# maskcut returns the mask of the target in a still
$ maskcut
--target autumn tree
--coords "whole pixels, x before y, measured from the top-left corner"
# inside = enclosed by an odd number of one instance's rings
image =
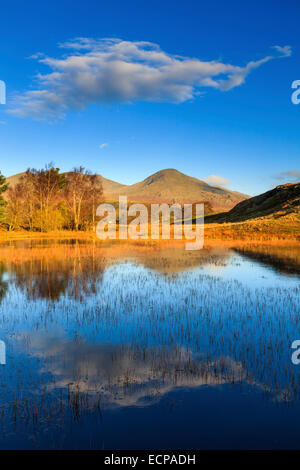
[[[65,199],[70,214],[71,222],[71,227],[76,230],[95,224],[95,218],[96,206],[102,201],[103,193],[102,184],[99,176],[92,174],[83,167],[73,168],[73,171],[68,174],[66,178]]]
[[[21,228],[32,230],[47,231],[62,227],[63,223],[62,216],[60,210],[62,191],[64,184],[64,177],[59,174],[59,170],[48,164],[45,169],[40,170],[32,169],[28,169],[25,174],[21,177],[16,185],[9,188],[8,193],[7,222],[10,230]]]
[[[44,232],[63,228],[80,229],[95,229],[96,208],[103,201],[103,194],[101,177],[86,170],[82,167],[76,168],[71,172],[65,175],[59,173],[59,169],[50,164],[43,169],[39,170],[33,168],[26,171],[19,179],[17,183],[8,189],[8,203],[6,213],[6,221],[10,230],[25,229],[32,231],[36,230]]]
[[[41,231],[46,231],[53,230],[60,227],[63,223],[61,213],[59,208],[62,203],[62,196],[65,185],[65,176],[59,173],[59,168],[54,168],[51,163],[41,170],[29,169],[26,172],[23,183],[27,184],[33,190],[31,195],[34,206],[34,217],[33,224]]]
[[[93,174],[89,176],[90,182],[90,187],[87,202],[86,224],[88,228],[92,228],[94,232],[96,229],[96,210],[98,206],[103,200],[103,188],[101,178],[98,174]]]
[[[22,228],[27,225],[25,213],[26,213],[25,207],[24,194],[26,194],[24,191],[21,183],[19,183],[14,186],[9,188],[7,193],[8,197],[7,214],[7,222],[9,230],[13,230],[17,229]]]
[[[0,223],[2,223],[5,221],[6,213],[5,209],[7,204],[7,203],[3,197],[3,193],[5,193],[6,192],[8,188],[8,184],[6,183],[6,179],[2,174],[0,171]]]

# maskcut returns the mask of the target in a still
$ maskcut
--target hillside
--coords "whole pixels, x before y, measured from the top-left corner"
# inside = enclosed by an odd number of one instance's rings
[[[21,173],[20,173],[7,177],[6,176],[7,184],[8,182],[10,187],[14,187],[20,180],[23,175],[25,175],[25,172]]]
[[[209,202],[215,211],[224,210],[229,210],[240,201],[244,200],[247,196],[218,187],[214,187],[196,178],[188,176],[174,169],[166,169],[158,172],[148,177],[144,180],[133,185],[122,188],[122,195],[127,195],[129,200],[155,202],[165,202],[170,203],[175,202],[184,203],[188,203],[204,201]]]
[[[237,240],[258,240],[262,241],[281,240],[300,240],[300,183],[281,185],[270,191],[242,202],[226,213],[210,215],[205,218],[206,226],[206,237],[215,238]]]
[[[290,184],[281,185],[267,192],[243,201],[238,204],[228,212],[207,217],[206,222],[227,223],[241,222],[256,219],[269,219],[292,218],[297,219],[299,216],[299,223],[300,221],[300,183]]]
[[[214,187],[196,178],[188,176],[174,169],[168,169],[160,171],[133,185],[123,185],[117,182],[107,179],[100,175],[99,176],[102,180],[104,195],[107,200],[117,200],[120,195],[127,196],[129,201],[160,202],[170,203],[177,202],[181,203],[206,202],[212,207],[214,211],[227,211],[248,197],[241,193],[230,191],[220,187]],[[23,173],[18,174],[7,178],[11,186],[15,185],[21,177]]]

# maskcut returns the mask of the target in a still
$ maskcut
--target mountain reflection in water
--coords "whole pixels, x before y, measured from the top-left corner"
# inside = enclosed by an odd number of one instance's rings
[[[300,247],[237,247],[233,248],[213,247],[196,252],[187,252],[178,245],[113,244],[50,242],[30,242],[3,243],[0,247],[0,338],[6,342],[8,363],[0,368],[1,444],[1,448],[123,448],[127,446],[147,448],[206,447],[259,447],[264,444],[273,447],[295,447],[300,412],[299,399],[299,371],[291,362],[291,342],[299,337],[300,302],[299,293]],[[270,431],[263,437],[251,432],[255,415],[258,425]],[[212,423],[224,430],[214,434],[207,420],[200,420],[208,411]],[[158,443],[157,425],[165,430]],[[130,436],[124,437],[123,426],[130,427]],[[289,429],[289,437],[282,425],[283,421]],[[242,408],[244,402],[249,404],[249,410]],[[223,413],[218,409],[223,403]]]

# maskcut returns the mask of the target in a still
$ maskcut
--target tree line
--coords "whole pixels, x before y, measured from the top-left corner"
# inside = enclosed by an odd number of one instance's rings
[[[55,168],[52,163],[39,170],[32,168],[28,169],[15,185],[9,185],[0,171],[0,225],[8,230],[18,230],[23,229],[31,231],[47,232],[55,230],[95,230],[95,220],[96,208],[103,200],[103,190],[101,178],[82,167],[75,168],[70,172],[61,174],[59,168]]]

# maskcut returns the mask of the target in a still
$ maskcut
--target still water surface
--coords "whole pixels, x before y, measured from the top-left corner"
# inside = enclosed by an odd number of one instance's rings
[[[0,448],[5,449],[73,449],[280,448],[300,448],[300,367],[291,363],[291,343],[300,337],[300,247],[208,248],[199,252],[188,252],[171,244],[159,249],[138,245],[129,247],[113,245],[104,248],[98,244],[55,242],[16,242],[0,245],[0,339],[6,343],[6,364],[0,366]]]

